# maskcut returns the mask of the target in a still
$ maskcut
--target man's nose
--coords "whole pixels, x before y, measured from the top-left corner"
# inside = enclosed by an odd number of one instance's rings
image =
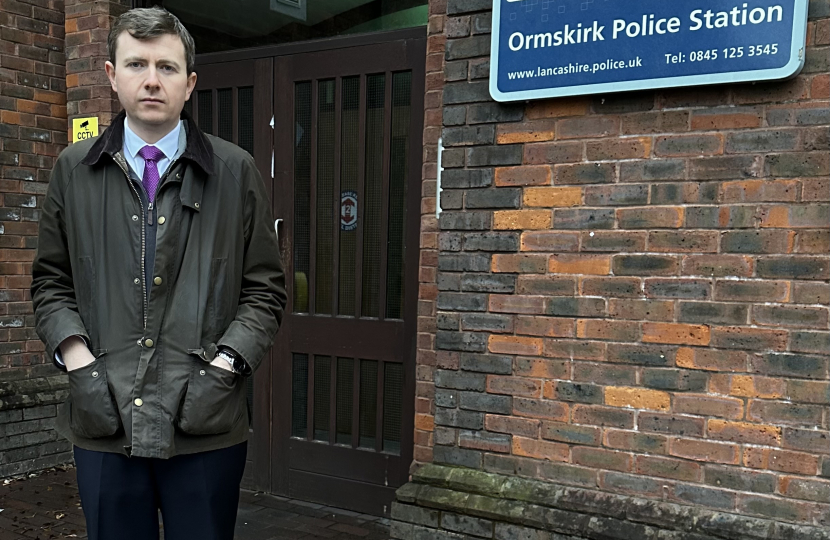
[[[147,77],[145,80],[145,87],[155,87],[159,86],[158,72],[156,68],[151,66],[147,71]]]

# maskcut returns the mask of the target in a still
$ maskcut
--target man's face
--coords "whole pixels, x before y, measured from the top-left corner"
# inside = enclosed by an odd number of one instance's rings
[[[106,62],[106,71],[112,86],[127,114],[131,127],[147,134],[165,134],[173,128],[180,117],[181,110],[196,84],[196,73],[187,74],[184,45],[177,35],[163,35],[149,40],[139,40],[124,31],[118,38],[116,50],[116,63]]]

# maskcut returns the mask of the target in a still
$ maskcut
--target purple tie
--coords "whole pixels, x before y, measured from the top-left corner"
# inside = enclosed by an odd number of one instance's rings
[[[157,166],[157,161],[165,157],[164,153],[159,149],[151,145],[147,145],[140,149],[138,153],[145,161],[145,165],[142,182],[148,194],[150,202],[154,202],[155,195],[157,190],[160,178]]]

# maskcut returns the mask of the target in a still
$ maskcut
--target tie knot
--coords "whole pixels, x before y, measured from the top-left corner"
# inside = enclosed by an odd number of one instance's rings
[[[155,162],[164,157],[164,153],[156,147],[151,145],[147,145],[140,149],[138,153],[145,161],[151,161]]]

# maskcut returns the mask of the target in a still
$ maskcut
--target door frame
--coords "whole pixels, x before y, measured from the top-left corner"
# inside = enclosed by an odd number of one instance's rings
[[[196,59],[196,74],[201,66],[224,64],[231,70],[236,62],[254,60],[254,96],[255,110],[268,111],[275,117],[274,103],[285,96],[277,96],[274,84],[280,64],[279,57],[400,41],[407,41],[407,54],[412,44],[412,114],[420,115],[423,125],[426,64],[426,25],[407,29],[317,40],[198,55]],[[277,370],[271,368],[277,356],[288,362],[287,340],[283,340],[285,350],[271,349],[254,376],[253,430],[248,449],[251,465],[250,486],[257,490],[279,494],[288,494],[288,469],[274,464],[276,455],[285,455],[290,441],[282,435],[290,432],[290,427],[278,425],[272,413],[275,398],[286,411],[291,407],[290,394],[273,392],[281,382],[277,380]],[[418,280],[420,252],[420,225],[409,229],[405,237],[406,252],[404,262],[408,275],[414,273],[413,286],[408,287],[405,293],[404,333],[406,357],[404,361],[404,393],[408,398],[402,404],[401,449],[400,459],[407,463],[413,460],[416,373]],[[272,130],[268,118],[256,118],[254,128],[254,152],[256,165],[262,173],[271,198],[275,219],[293,212],[293,188],[290,168],[279,169],[274,162],[273,178],[269,179],[272,168],[271,153],[280,144],[291,144],[293,130]],[[416,220],[420,223],[423,147],[421,133],[410,139],[410,151],[413,159],[409,166],[406,201],[407,221]],[[283,261],[291,260],[290,230],[281,229],[280,234],[280,250]],[[402,468],[400,478],[389,480],[399,486],[408,480],[408,468]],[[293,295],[289,293],[287,311],[292,308]],[[285,269],[287,274],[294,264],[288,264]]]

